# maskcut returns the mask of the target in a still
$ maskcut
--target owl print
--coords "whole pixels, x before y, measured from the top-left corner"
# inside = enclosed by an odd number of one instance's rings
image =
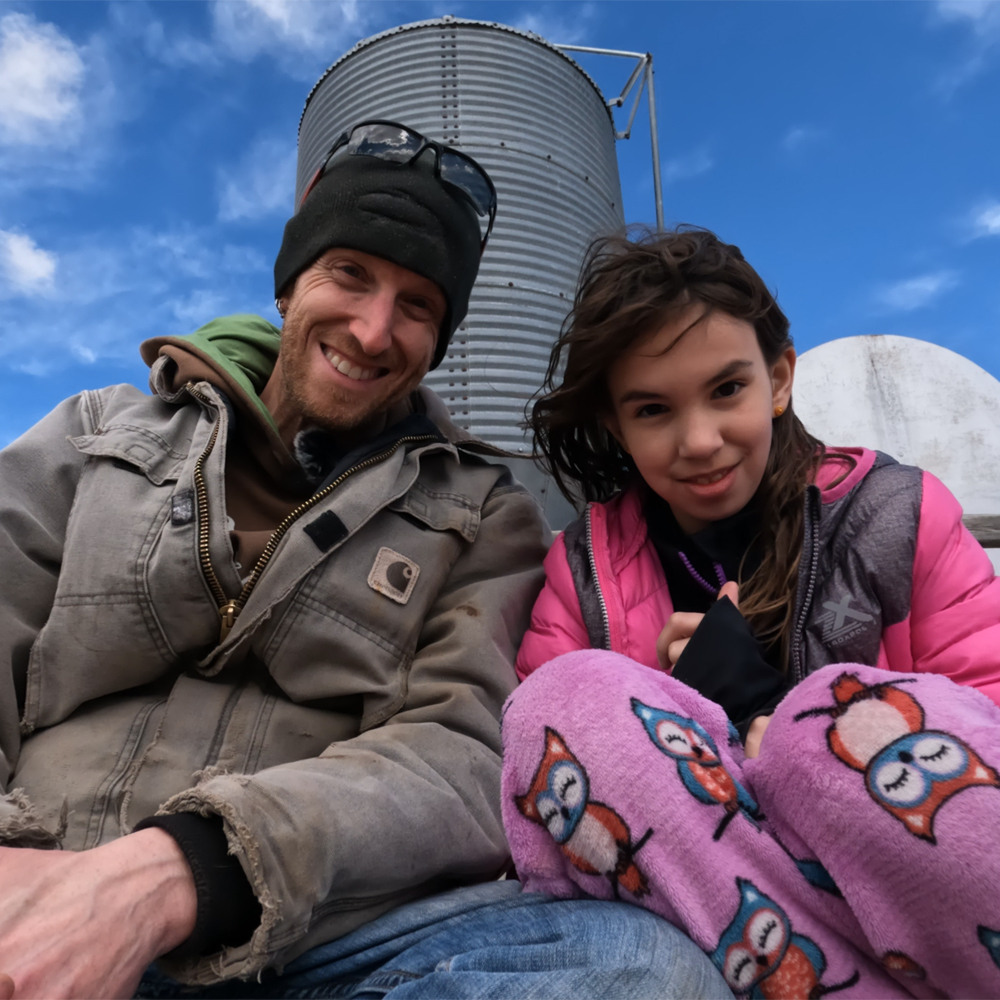
[[[619,899],[619,888],[623,887],[636,899],[649,893],[648,881],[633,859],[652,834],[649,829],[637,843],[633,843],[628,825],[617,812],[602,803],[591,800],[589,778],[582,764],[568,748],[560,734],[552,728],[545,727],[545,750],[528,791],[514,800],[518,810],[528,819],[546,828],[560,849],[578,870],[589,875],[601,875],[609,879],[614,898]]]
[[[988,951],[993,962],[1000,968],[1000,931],[981,925],[977,929],[978,937],[980,942]]]
[[[647,705],[633,697],[631,703],[633,710],[642,722],[651,741],[662,752],[676,761],[679,775],[686,789],[700,802],[706,805],[723,805],[724,813],[713,835],[713,840],[719,840],[730,822],[741,811],[756,825],[761,816],[757,804],[721,762],[715,743],[705,729],[693,719]]]
[[[795,715],[796,721],[807,716],[828,715],[834,720],[826,732],[829,749],[846,765],[864,774],[866,787],[873,800],[902,823],[911,834],[932,844],[937,843],[933,830],[934,818],[944,802],[965,789],[977,786],[1000,787],[1000,777],[961,739],[943,731],[924,729],[924,710],[917,700],[898,686],[906,680],[866,685],[854,674],[844,673],[831,685],[835,705],[810,709]]]
[[[747,879],[736,878],[740,904],[734,917],[722,934],[714,951],[709,956],[735,995],[756,1000],[808,1000],[851,987],[859,981],[858,972],[842,983],[826,986],[821,981],[826,968],[826,958],[817,944],[809,938],[793,932],[786,912]]]

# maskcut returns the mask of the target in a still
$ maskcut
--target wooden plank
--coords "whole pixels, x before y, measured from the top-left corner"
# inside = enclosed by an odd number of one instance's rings
[[[963,521],[972,534],[985,548],[1000,548],[1000,516],[982,515],[964,515]]]

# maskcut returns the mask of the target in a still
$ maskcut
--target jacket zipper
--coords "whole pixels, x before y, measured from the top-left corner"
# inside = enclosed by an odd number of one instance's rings
[[[208,500],[203,472],[204,464],[210,455],[216,443],[221,422],[220,414],[215,411],[215,423],[207,445],[196,462],[194,469],[194,476],[198,521],[198,550],[201,567],[216,602],[220,607],[226,604],[227,597],[211,563],[209,545]],[[189,386],[188,390],[190,394],[204,404],[214,408],[214,404],[208,397]]]
[[[331,483],[290,512],[274,531],[236,599],[228,599],[212,566],[209,547],[209,526],[207,488],[204,481],[203,468],[216,443],[220,421],[217,416],[216,424],[205,449],[195,464],[194,474],[199,530],[198,540],[199,556],[203,572],[218,606],[220,617],[220,644],[226,639],[280,542],[292,525],[304,514],[356,472],[376,464],[389,457],[403,444],[437,440],[433,435],[412,435],[399,438],[389,448],[347,469]],[[210,406],[214,406],[211,400],[193,388],[189,387],[191,395]]]
[[[804,627],[812,601],[818,573],[818,517],[813,510],[814,504],[813,500],[815,487],[808,487],[805,501],[803,541],[804,546],[808,542],[808,551],[809,569],[806,588],[792,635],[791,656],[795,683],[801,682],[804,678],[801,650]]]
[[[596,591],[600,603],[604,627],[605,648],[611,651],[610,622],[607,607],[598,576],[593,544],[592,525],[592,517],[593,505],[588,505],[586,527],[586,536],[589,561]]]

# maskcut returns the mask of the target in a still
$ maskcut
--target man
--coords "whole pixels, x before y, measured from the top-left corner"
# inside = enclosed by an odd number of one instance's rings
[[[0,812],[0,996],[128,996],[157,957],[140,990],[158,996],[233,980],[236,995],[273,995],[322,982],[335,991],[360,981],[380,995],[400,983],[401,995],[481,995],[499,977],[514,994],[530,980],[550,994],[651,982],[685,945],[666,924],[632,907],[521,897],[516,883],[494,881],[509,862],[499,812],[499,712],[515,682],[512,661],[541,580],[547,533],[535,502],[482,443],[453,426],[441,401],[418,383],[443,358],[451,334],[463,318],[495,206],[492,184],[475,162],[400,125],[362,124],[344,134],[287,226],[274,270],[282,332],[249,315],[214,321],[189,338],[160,338],[143,345],[153,396],[123,385],[71,398],[0,455],[0,745],[5,795]],[[486,927],[501,955],[476,957]]]

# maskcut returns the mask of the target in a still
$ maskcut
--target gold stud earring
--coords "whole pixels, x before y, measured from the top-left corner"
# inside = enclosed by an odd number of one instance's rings
[[[777,418],[781,416],[785,412],[785,408],[782,406],[775,406],[773,412],[774,417]]]

